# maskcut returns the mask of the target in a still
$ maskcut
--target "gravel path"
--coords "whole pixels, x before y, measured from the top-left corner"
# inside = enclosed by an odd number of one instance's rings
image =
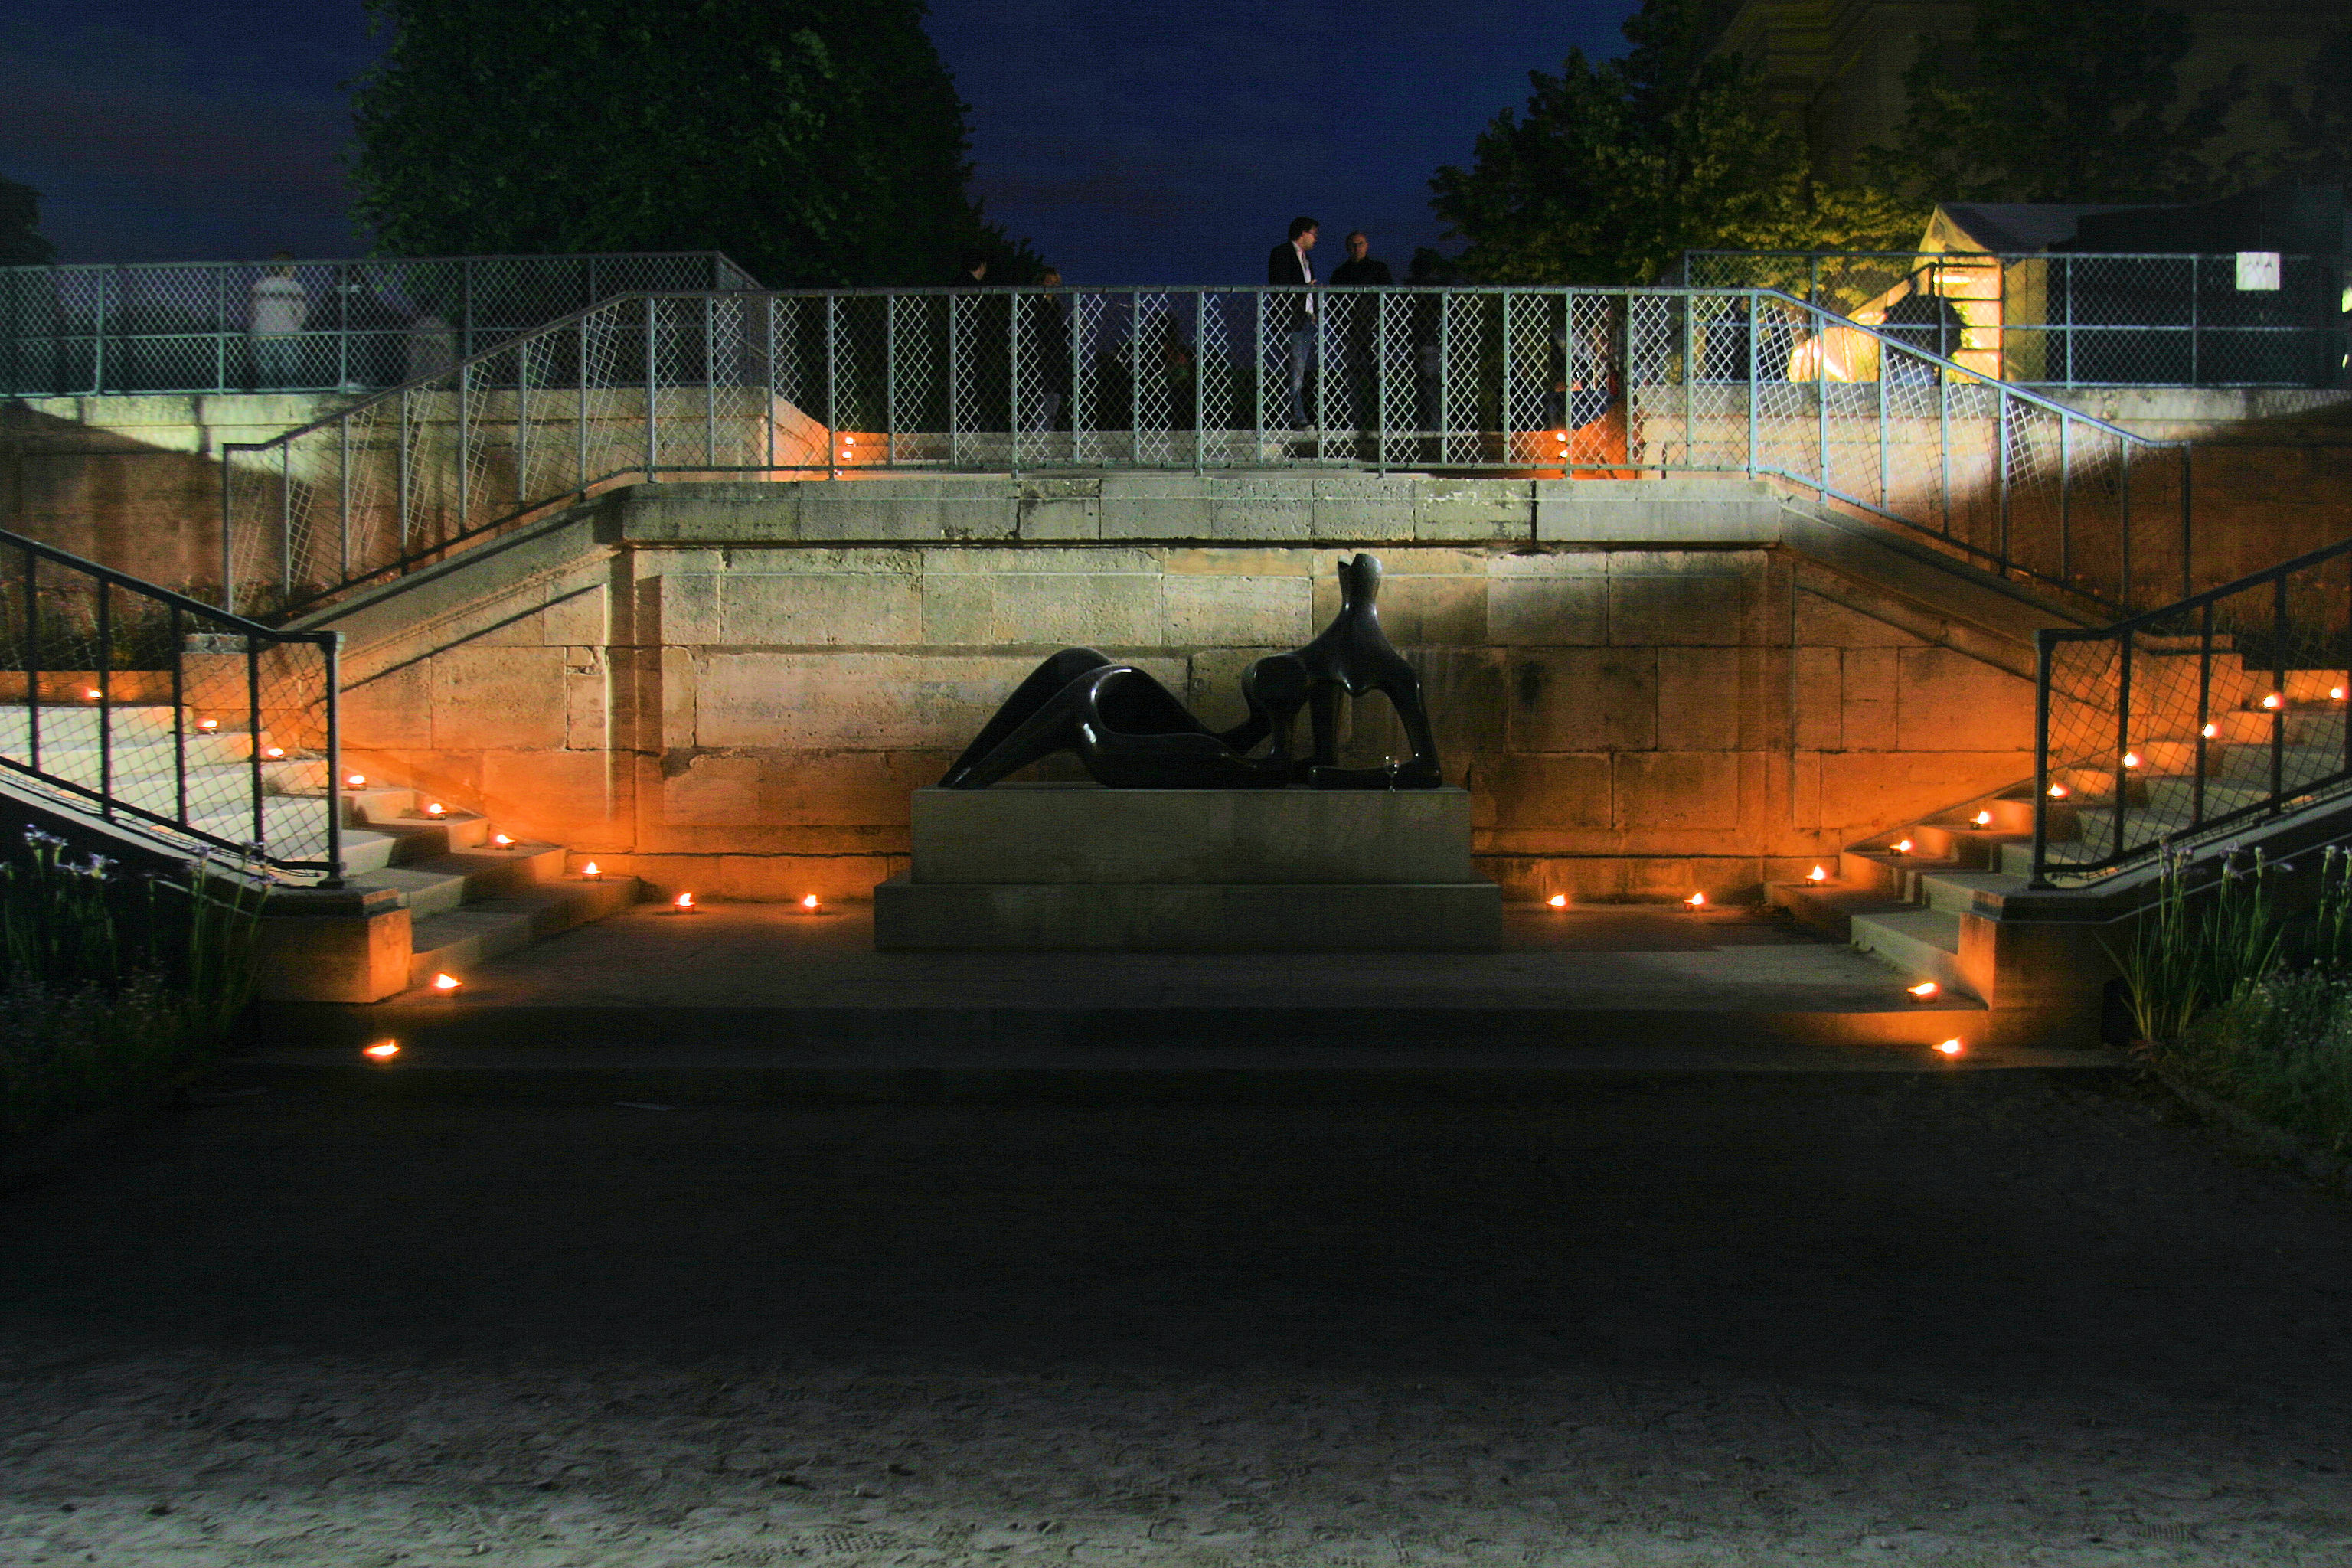
[[[75,1172],[0,1205],[0,1563],[539,1565],[1055,1562],[1175,1564],[2296,1563],[2352,1562],[2352,1231],[2345,1206],[2231,1152],[2118,1076],[1985,1072],[1934,1077],[1601,1079],[1577,1105],[1297,1108],[931,1106],[656,1110],[398,1103],[299,1086],[197,1108],[90,1152]]]

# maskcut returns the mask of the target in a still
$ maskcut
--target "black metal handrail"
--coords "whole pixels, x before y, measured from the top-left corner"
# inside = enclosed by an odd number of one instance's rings
[[[12,673],[23,680],[22,730],[0,721],[0,768],[31,780],[105,821],[142,825],[171,836],[253,858],[276,872],[317,874],[322,886],[341,886],[344,865],[340,799],[339,632],[273,628],[13,531],[0,531],[0,559],[16,566],[16,582],[0,581],[0,681]],[[272,804],[316,798],[318,821],[273,820]],[[168,709],[168,757],[154,757],[166,740],[151,715],[143,726],[125,710]],[[317,794],[282,790],[289,772],[317,779]],[[89,681],[77,694],[44,691],[68,675]],[[125,767],[124,755],[143,749],[156,770]]]
[[[2101,628],[2045,628],[2038,631],[2032,881],[2048,887],[2052,874],[2090,875],[2121,869],[2186,837],[2221,832],[2352,783],[2352,543],[2350,538]],[[2234,710],[2263,734],[2254,772],[2231,767],[2227,689],[2242,698],[2260,689],[2253,709]],[[2084,811],[2105,811],[2105,838],[2079,855],[2053,858],[2054,830],[2083,826]],[[2157,748],[2187,752],[2189,764],[2160,799]],[[2298,721],[2342,728],[2330,747],[2297,746],[2293,732]],[[2295,699],[2291,676],[2326,671],[2326,697]],[[2106,789],[2086,800],[2060,775],[2085,772],[2105,779]],[[2160,663],[2194,655],[2194,687]],[[2113,652],[2069,659],[2067,650],[2091,647]],[[2232,680],[2223,661],[2238,666]]]

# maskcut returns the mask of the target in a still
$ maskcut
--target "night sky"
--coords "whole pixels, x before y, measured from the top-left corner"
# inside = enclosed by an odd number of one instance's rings
[[[1339,232],[1360,226],[1400,274],[1414,246],[1439,241],[1425,184],[1438,163],[1466,162],[1475,132],[1500,109],[1525,101],[1528,69],[1555,68],[1570,47],[1622,52],[1619,25],[1638,0],[1169,0],[1149,7],[1095,0],[934,0],[932,34],[972,113],[976,187],[991,216],[1028,238],[1077,283],[1255,282],[1290,216],[1309,212],[1326,224],[1325,265],[1338,259]],[[350,132],[343,81],[368,66],[379,47],[359,0],[116,0],[83,11],[43,0],[0,0],[0,173],[43,192],[43,228],[67,260],[253,258],[282,247],[309,257],[362,254],[368,242],[351,224],[336,155]]]

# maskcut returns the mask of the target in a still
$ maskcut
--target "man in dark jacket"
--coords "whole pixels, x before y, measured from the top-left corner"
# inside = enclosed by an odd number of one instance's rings
[[[1379,298],[1340,298],[1328,300],[1331,315],[1325,324],[1327,334],[1336,334],[1344,344],[1346,362],[1345,387],[1349,423],[1359,429],[1370,426],[1378,407],[1378,368],[1376,359]],[[1347,259],[1332,271],[1329,280],[1334,287],[1391,287],[1394,281],[1388,263],[1370,257],[1368,235],[1359,229],[1346,236]]]
[[[1310,423],[1307,416],[1305,388],[1315,349],[1317,300],[1312,292],[1279,298],[1268,305],[1268,315],[1287,332],[1288,416],[1293,427],[1303,427]],[[1316,281],[1308,256],[1318,237],[1318,225],[1314,217],[1301,216],[1290,221],[1287,241],[1275,247],[1269,256],[1267,276],[1269,286],[1312,286]]]

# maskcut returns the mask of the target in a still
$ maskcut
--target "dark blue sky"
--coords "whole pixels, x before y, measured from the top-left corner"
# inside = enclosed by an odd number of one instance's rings
[[[1570,47],[1613,54],[1635,0],[1166,0],[1149,8],[1099,0],[934,0],[932,34],[973,113],[975,186],[992,215],[1084,282],[1252,282],[1291,215],[1310,212],[1326,222],[1328,262],[1344,228],[1364,226],[1399,270],[1415,245],[1438,241],[1425,183],[1438,163],[1466,160],[1475,132],[1500,109],[1524,101],[1529,68],[1554,68]],[[43,192],[44,228],[68,261],[256,258],[281,246],[310,257],[360,253],[335,157],[350,131],[343,81],[370,63],[377,47],[359,0],[121,0],[79,12],[45,0],[0,0],[0,173]]]

